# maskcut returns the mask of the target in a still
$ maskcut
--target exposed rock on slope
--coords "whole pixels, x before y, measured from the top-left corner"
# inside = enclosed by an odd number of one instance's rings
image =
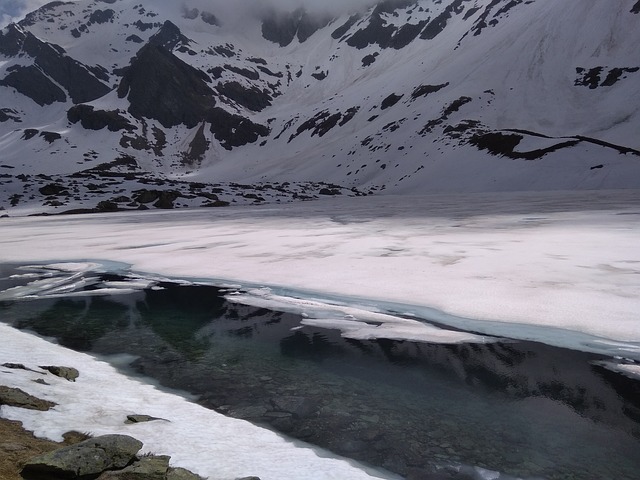
[[[122,98],[126,97],[130,103],[129,112],[137,118],[146,118],[158,120],[166,128],[182,124],[192,128],[204,119],[207,113],[216,103],[213,90],[207,84],[208,77],[205,73],[188,65],[163,47],[153,44],[148,44],[141,48],[124,74],[118,89],[118,96]]]

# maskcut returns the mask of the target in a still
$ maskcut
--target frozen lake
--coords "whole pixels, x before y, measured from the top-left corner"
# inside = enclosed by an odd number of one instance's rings
[[[132,371],[154,376],[166,385],[195,393],[206,407],[268,426],[341,454],[403,474],[459,464],[457,475],[498,478],[483,468],[526,478],[634,478],[638,445],[638,379],[640,368],[640,192],[620,191],[340,199],[291,205],[188,211],[119,213],[111,215],[4,218],[1,224],[0,261],[15,263],[55,262],[45,275],[10,277],[1,296],[16,321],[24,321],[22,307],[37,324],[23,326],[49,336],[66,330],[80,337],[60,338],[63,344],[103,354],[127,354],[121,368],[136,357]],[[249,473],[266,478],[286,478],[259,462]],[[90,311],[92,334],[79,334],[74,325]],[[8,362],[27,357],[10,343],[1,349]],[[373,474],[356,467],[359,473],[328,473],[328,478],[358,478]],[[174,351],[176,371],[166,370],[162,351]],[[72,326],[46,329],[53,318],[70,320]],[[196,461],[186,453],[177,457],[187,467]],[[190,376],[207,371],[209,381]],[[222,318],[210,314],[224,304]],[[324,412],[309,419],[299,412]],[[187,347],[199,352],[196,359],[184,351]],[[13,338],[13,330],[2,330],[6,338]],[[195,318],[182,325],[186,313]]]

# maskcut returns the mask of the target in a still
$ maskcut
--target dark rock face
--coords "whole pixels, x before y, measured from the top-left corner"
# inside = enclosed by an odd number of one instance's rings
[[[637,14],[640,13],[640,0],[638,0],[638,1],[632,8],[631,13]]]
[[[404,95],[397,95],[392,93],[382,101],[381,105],[381,109],[384,110],[391,107],[397,103],[402,97]]]
[[[101,10],[99,9],[92,12],[88,20],[92,23],[103,24],[103,23],[112,22],[114,18],[115,12],[111,9]]]
[[[23,47],[23,51],[35,59],[35,64],[54,80],[65,88],[74,103],[80,103],[92,101],[103,96],[111,89],[93,76],[84,65],[65,55],[59,48],[42,42],[32,35],[27,33]]]
[[[13,109],[7,108],[1,108],[0,111],[0,122],[4,122],[7,121],[12,120],[16,122],[21,122],[21,118],[17,111]]]
[[[26,16],[23,20],[19,22],[19,25],[24,26],[29,26],[33,25],[37,22],[40,17],[44,16],[53,11],[59,6],[63,5],[70,4],[70,2],[58,1],[53,1],[46,4],[34,11],[26,15]]]
[[[28,97],[41,106],[49,105],[56,102],[65,102],[67,99],[65,92],[61,89],[36,67],[31,65],[29,66],[15,66],[9,74],[4,79],[0,80],[0,85],[14,88],[20,93]]]
[[[313,117],[303,122],[289,138],[288,143],[301,134],[306,131],[311,131],[311,136],[317,135],[321,138],[333,128],[337,126],[343,126],[352,119],[359,110],[359,107],[350,107],[345,113],[337,112],[333,114],[326,110],[320,112]]]
[[[362,16],[355,14],[350,16],[348,20],[342,25],[332,32],[331,36],[335,39],[339,39],[345,35],[357,22]]]
[[[210,130],[214,136],[227,151],[233,148],[257,141],[259,137],[263,137],[269,135],[269,127],[254,123],[250,120],[239,115],[232,114],[220,108],[216,107],[211,110],[207,116],[206,121],[211,124]]]
[[[413,3],[407,0],[389,1],[387,0],[380,3],[376,6],[370,16],[366,26],[358,30],[346,40],[347,44],[355,48],[361,49],[371,45],[375,44],[383,48],[388,48],[401,49],[413,41],[421,32],[428,22],[424,21],[415,24],[405,24],[399,28],[390,24],[383,18],[382,14],[390,14],[401,8],[405,8]],[[335,39],[345,34],[358,19],[352,16],[347,23],[332,33]]]
[[[61,195],[69,193],[67,187],[57,183],[50,183],[40,188],[39,191],[42,195],[49,196],[54,196]]]
[[[511,0],[505,5],[501,5],[499,1],[494,0],[486,6],[484,10],[475,23],[471,30],[475,36],[480,35],[485,28],[496,26],[501,18],[508,14],[511,9],[521,4],[528,4],[532,2],[521,0]],[[458,5],[454,13],[461,13],[464,7]]]
[[[449,4],[441,14],[426,25],[419,38],[430,40],[434,38],[444,30],[448,22],[452,17],[454,13],[461,13],[463,6],[463,2],[467,1],[469,0],[455,0],[450,4]]]
[[[123,78],[118,88],[118,94],[120,98],[128,97],[130,103],[129,112],[137,118],[157,119],[166,129],[183,123],[191,129],[204,119],[209,111],[215,104],[214,92],[207,84],[208,77],[205,73],[185,63],[161,46],[150,44],[146,44],[138,53],[124,73]]]
[[[55,403],[40,399],[29,394],[19,389],[4,386],[0,386],[0,405],[6,405],[29,409],[33,410],[46,411],[55,406]]]
[[[6,77],[0,81],[0,85],[11,86],[40,105],[46,105],[59,101],[66,102],[66,96],[56,83],[62,86],[68,93],[74,103],[88,102],[105,95],[111,89],[99,80],[87,67],[66,55],[62,48],[41,41],[30,33],[25,33],[13,25],[8,30],[7,34],[0,38],[0,52],[10,56],[25,54],[34,59],[35,66],[17,67]]]
[[[257,87],[245,88],[238,82],[233,81],[217,85],[216,90],[221,94],[252,111],[260,111],[271,105],[272,98],[268,91],[258,89]]]
[[[14,24],[10,24],[7,28],[4,34],[0,29],[0,54],[10,57],[16,56],[21,51],[25,36],[25,33]]]
[[[187,47],[191,43],[190,39],[183,35],[179,28],[174,24],[167,20],[156,34],[155,34],[149,39],[149,43],[162,47],[169,51],[173,51],[176,47],[181,46]]]
[[[27,462],[23,470],[23,476],[31,477],[50,475],[46,478],[74,478],[88,476],[95,476],[108,469],[120,469],[128,465],[142,447],[142,442],[125,435],[106,435],[94,438],[38,456]]]
[[[95,110],[94,107],[87,105],[76,105],[69,109],[67,113],[68,120],[73,123],[81,122],[82,128],[93,130],[100,130],[106,127],[113,132],[124,130],[133,130],[134,128],[125,117],[124,117],[116,110],[111,111],[101,110]]]
[[[432,93],[434,93],[448,86],[450,84],[448,83],[437,85],[421,85],[414,90],[411,95],[412,100],[415,100],[420,97],[426,96]]]
[[[576,69],[577,78],[574,84],[576,86],[584,86],[593,89],[600,87],[609,87],[614,85],[619,81],[626,78],[627,74],[636,73],[640,70],[640,67],[618,67],[614,68],[598,67],[587,69],[578,66]]]

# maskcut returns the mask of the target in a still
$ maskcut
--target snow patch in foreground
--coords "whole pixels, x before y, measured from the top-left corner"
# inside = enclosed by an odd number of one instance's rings
[[[297,441],[293,441],[242,420],[229,418],[195,404],[180,396],[161,391],[152,386],[123,375],[110,365],[85,354],[72,351],[50,343],[40,338],[0,323],[0,336],[3,340],[0,350],[0,364],[7,362],[21,363],[34,370],[39,365],[62,365],[76,367],[81,373],[75,383],[47,374],[46,381],[51,385],[43,385],[33,381],[44,377],[41,373],[0,367],[0,384],[10,385],[57,404],[52,410],[45,412],[29,410],[3,405],[1,409],[2,417],[23,422],[24,427],[39,436],[61,441],[63,433],[72,430],[99,435],[117,433],[130,435],[144,442],[143,452],[171,455],[171,465],[184,467],[213,480],[227,480],[250,475],[259,475],[262,480],[298,480],[302,478],[322,480],[345,479],[398,478],[393,475],[374,470]],[[169,420],[125,425],[126,416],[133,414],[145,414]]]

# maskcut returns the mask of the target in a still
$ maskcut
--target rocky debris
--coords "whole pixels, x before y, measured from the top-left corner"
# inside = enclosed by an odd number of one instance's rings
[[[25,370],[37,373],[44,373],[27,367],[23,364],[15,363],[5,363],[1,365],[3,367],[11,369],[16,369]]]
[[[98,475],[106,470],[121,469],[130,464],[144,444],[131,436],[112,434],[89,439],[73,445],[61,448],[52,452],[37,456],[26,463],[22,473],[25,478],[36,478],[49,475],[49,478],[75,478],[92,475]]]
[[[20,389],[0,385],[0,405],[5,405],[34,410],[46,411],[57,404],[46,400],[40,399],[27,393]]]
[[[127,419],[124,424],[142,423],[159,420],[168,421],[168,420],[162,418],[150,416],[151,415],[132,414],[134,415],[127,415]]]
[[[66,379],[69,381],[75,382],[75,379],[79,377],[79,373],[78,370],[72,367],[56,366],[39,366],[43,369],[48,371],[52,374],[59,377]]]
[[[173,190],[152,190],[142,189],[133,192],[133,199],[139,203],[144,204],[156,202],[152,204],[157,208],[164,209],[170,209],[174,208],[174,202],[181,196],[180,192]]]

